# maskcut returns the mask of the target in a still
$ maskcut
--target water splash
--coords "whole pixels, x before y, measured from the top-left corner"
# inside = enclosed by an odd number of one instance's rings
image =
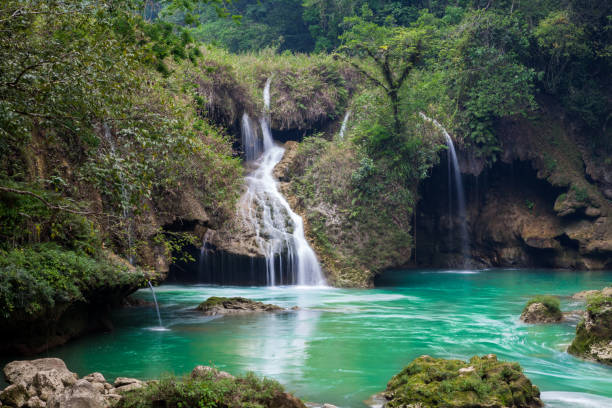
[[[448,154],[449,162],[452,166],[455,184],[455,190],[457,197],[457,209],[461,224],[459,233],[461,244],[461,252],[466,260],[470,258],[470,246],[467,225],[466,203],[464,189],[460,169],[456,152],[452,138],[445,128],[436,120],[428,117],[423,112],[419,112],[419,114],[424,120],[433,124],[442,133],[445,138],[448,149]],[[449,181],[449,203],[452,203],[452,192]],[[449,169],[449,179],[450,181],[450,167]]]
[[[284,155],[285,149],[274,143],[269,124],[270,92],[271,78],[266,83],[263,93],[265,111],[260,120],[263,143],[263,153],[255,164],[255,168],[246,178],[247,190],[241,200],[242,217],[254,227],[257,243],[266,260],[267,285],[292,284],[313,286],[326,285],[320,265],[314,252],[305,238],[303,219],[291,209],[290,205],[280,192],[273,171]]]
[[[344,136],[349,118],[351,114],[351,110],[347,110],[343,119],[339,133],[339,138],[343,140]]]

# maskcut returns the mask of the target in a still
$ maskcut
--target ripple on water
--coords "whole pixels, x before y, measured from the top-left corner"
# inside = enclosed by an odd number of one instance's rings
[[[609,398],[586,393],[553,391],[541,392],[541,399],[544,401],[547,408],[565,408],[569,407],[576,408],[612,408],[612,398]]]
[[[543,391],[544,400],[553,408],[612,407],[612,368],[586,362],[565,353],[564,348],[574,338],[575,324],[532,326],[522,324],[518,318],[529,296],[541,293],[568,295],[586,289],[606,286],[612,279],[612,272],[524,271],[510,270],[448,271],[394,271],[380,278],[382,287],[364,290],[357,289],[276,287],[238,287],[195,285],[161,285],[156,291],[166,332],[158,332],[156,310],[148,308],[121,309],[115,313],[115,332],[96,336],[89,336],[52,350],[46,356],[62,357],[71,369],[82,375],[98,370],[108,378],[126,375],[143,378],[155,378],[166,372],[186,375],[196,364],[213,364],[235,375],[253,369],[258,375],[273,377],[285,385],[288,390],[307,400],[322,401],[345,407],[360,407],[368,397],[384,389],[389,379],[416,357],[425,354],[437,357],[467,359],[476,354],[496,353],[501,360],[519,362],[531,380]],[[210,296],[241,296],[289,308],[297,305],[301,309],[295,313],[259,314],[241,316],[209,317],[193,312],[194,307]],[[150,290],[135,293],[139,299],[152,300]],[[564,299],[564,308],[575,308],[574,302]]]

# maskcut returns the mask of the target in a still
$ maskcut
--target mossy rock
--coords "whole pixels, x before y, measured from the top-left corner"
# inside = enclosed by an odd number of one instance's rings
[[[576,336],[568,349],[568,353],[584,358],[605,364],[612,365],[612,296],[606,296],[602,291],[587,298],[586,312],[583,319],[578,325],[576,329]]]
[[[385,407],[444,407],[448,408],[463,407],[467,408],[502,407],[527,408],[542,407],[539,390],[523,373],[519,364],[499,361],[495,355],[491,354],[483,357],[475,356],[468,361],[439,359],[428,356],[421,356],[413,361],[389,381],[384,396],[387,401]]]
[[[541,295],[533,298],[528,301],[520,317],[525,323],[553,323],[563,321],[563,314],[560,309],[560,302],[556,297],[548,295]]]
[[[284,310],[284,309],[276,305],[268,304],[241,297],[211,297],[197,306],[196,310],[203,312],[206,315],[214,315],[235,314],[259,312],[274,312]]]

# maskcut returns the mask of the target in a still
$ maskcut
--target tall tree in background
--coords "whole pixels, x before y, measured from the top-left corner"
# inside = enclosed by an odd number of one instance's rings
[[[340,50],[352,66],[367,78],[374,85],[381,88],[389,98],[393,112],[394,124],[394,130],[397,135],[402,132],[402,122],[400,116],[400,89],[408,78],[410,73],[421,59],[424,45],[424,32],[419,29],[394,26],[380,26],[361,17],[345,18],[345,23],[352,27],[341,36],[342,44]]]

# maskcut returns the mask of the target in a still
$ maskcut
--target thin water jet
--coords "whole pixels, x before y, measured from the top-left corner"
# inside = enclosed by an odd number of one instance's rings
[[[344,136],[346,130],[347,124],[351,114],[351,110],[347,110],[343,119],[339,133],[339,138],[343,140]]]
[[[151,291],[155,305],[156,310],[159,324],[159,327],[163,327],[162,321],[160,313],[159,307],[155,293],[153,286],[150,280],[147,280],[148,285]]]

